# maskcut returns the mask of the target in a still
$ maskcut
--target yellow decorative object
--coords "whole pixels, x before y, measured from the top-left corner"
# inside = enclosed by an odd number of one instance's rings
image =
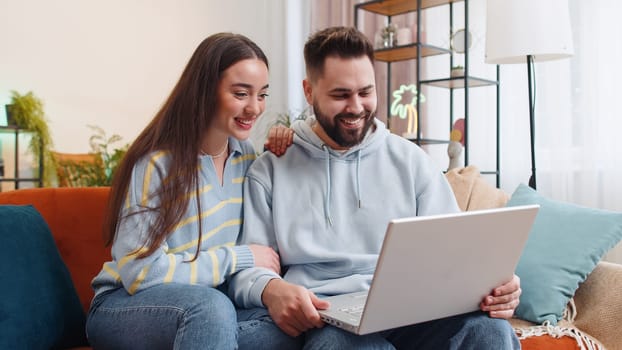
[[[417,92],[416,85],[412,84],[407,85],[401,85],[399,89],[394,91],[392,95],[394,99],[390,111],[391,115],[399,117],[401,119],[408,119],[407,131],[402,135],[407,138],[416,138],[417,136],[418,115],[415,107],[417,103]],[[402,103],[404,92],[411,92],[412,97],[409,103]],[[425,102],[425,95],[420,94],[421,103]]]
[[[417,122],[418,117],[417,112],[413,105],[407,105],[406,108],[408,117],[407,134],[413,134],[413,135],[417,133],[417,126],[418,120]]]
[[[453,129],[450,134],[450,140],[453,141],[460,142],[462,138],[462,133],[460,130],[454,129]]]

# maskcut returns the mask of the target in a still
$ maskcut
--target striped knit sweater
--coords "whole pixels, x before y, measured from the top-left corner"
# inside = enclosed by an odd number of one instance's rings
[[[223,186],[220,185],[210,156],[200,156],[199,182],[201,206],[202,234],[201,249],[196,260],[190,262],[195,254],[198,241],[198,222],[199,218],[194,192],[188,194],[190,200],[187,212],[172,233],[152,255],[141,259],[137,259],[137,250],[141,248],[157,214],[148,211],[138,214],[125,217],[127,213],[157,205],[157,200],[150,196],[160,185],[166,176],[166,171],[170,156],[165,152],[154,152],[141,159],[134,167],[128,191],[127,201],[122,212],[117,234],[112,246],[112,261],[106,262],[101,271],[93,280],[92,286],[97,295],[105,291],[123,287],[131,294],[162,283],[178,283],[217,286],[224,282],[226,278],[237,271],[254,266],[253,256],[247,245],[235,245],[242,226],[243,182],[247,169],[255,158],[255,153],[252,145],[249,141],[242,142],[230,137],[230,154],[225,164]]]

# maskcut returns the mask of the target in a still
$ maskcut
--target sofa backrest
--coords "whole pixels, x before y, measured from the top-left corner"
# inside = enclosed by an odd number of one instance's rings
[[[24,189],[0,193],[0,204],[33,205],[41,214],[49,226],[61,256],[68,269],[84,310],[87,311],[94,294],[90,286],[91,281],[101,269],[104,262],[110,260],[110,249],[103,244],[102,225],[110,187],[85,187],[83,188],[46,188]]]

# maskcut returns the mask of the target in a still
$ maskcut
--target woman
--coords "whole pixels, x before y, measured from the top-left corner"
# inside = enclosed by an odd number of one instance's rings
[[[170,95],[155,117],[132,144],[115,176],[112,187],[104,230],[106,244],[112,244],[112,261],[106,263],[92,284],[96,294],[87,318],[87,335],[92,346],[97,349],[223,349],[236,348],[236,311],[230,300],[219,288],[230,274],[256,265],[280,272],[279,257],[271,248],[257,245],[235,245],[242,223],[242,183],[247,169],[255,157],[255,151],[248,139],[251,128],[264,109],[268,88],[268,60],[256,43],[241,35],[220,32],[205,39],[195,51]]]

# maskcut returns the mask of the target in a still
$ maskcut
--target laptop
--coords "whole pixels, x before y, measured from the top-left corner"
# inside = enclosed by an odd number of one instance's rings
[[[318,310],[324,322],[357,334],[366,334],[479,310],[480,301],[496,287],[511,280],[540,205],[527,205],[447,214],[396,219],[389,222],[369,291],[325,297],[332,304],[328,310]]]

